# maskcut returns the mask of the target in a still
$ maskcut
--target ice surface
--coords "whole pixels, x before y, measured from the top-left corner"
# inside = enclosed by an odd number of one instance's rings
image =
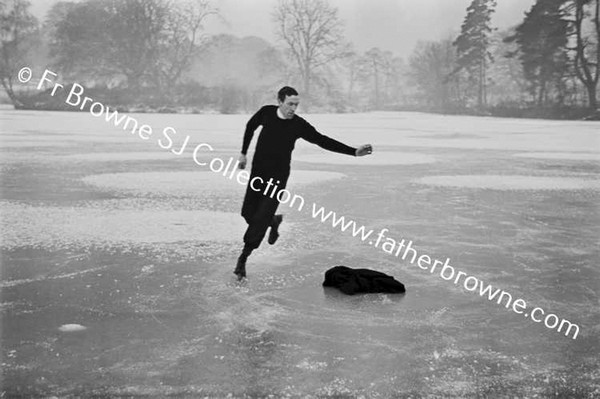
[[[192,211],[124,210],[25,206],[17,204],[3,204],[3,223],[12,227],[2,231],[2,246],[7,249],[25,245],[32,246],[58,247],[67,243],[88,246],[93,244],[152,243],[190,241],[235,242],[239,241],[240,232],[245,228],[245,222],[235,213],[214,212],[198,210]]]
[[[231,172],[235,171],[231,169],[225,176],[221,173],[217,173],[210,171],[186,172],[156,172],[107,174],[86,176],[82,181],[100,188],[145,194],[177,196],[209,196],[221,193],[243,195],[247,187],[237,180],[237,170],[231,179]],[[292,192],[296,189],[300,189],[303,185],[344,178],[344,174],[337,172],[311,171],[294,170],[290,176],[287,189]],[[246,180],[241,179],[242,183]]]
[[[121,161],[144,160],[176,160],[181,159],[181,157],[168,151],[155,152],[102,152],[86,153],[67,155],[63,157],[64,159],[90,162],[93,161],[104,162]]]
[[[600,153],[582,152],[527,152],[529,153],[524,153],[514,154],[518,157],[538,159],[563,160],[588,161],[595,161],[600,162]]]
[[[39,134],[43,132],[31,132],[31,133],[19,135],[0,135],[0,142],[3,142],[7,146],[13,146],[13,143],[41,143],[40,146],[45,146],[66,144],[73,143],[128,143],[133,144],[140,138],[129,135],[116,136],[112,135],[107,136],[105,135],[91,133],[84,135],[78,135],[74,134],[70,135],[62,134]]]
[[[456,175],[454,176],[427,176],[414,181],[417,183],[428,185],[454,187],[461,187],[479,189],[514,190],[567,190],[600,189],[600,180],[564,177],[545,177],[521,175]]]
[[[33,147],[67,147],[73,145],[72,143],[61,141],[38,141],[32,140],[30,141],[21,139],[23,140],[17,141],[10,141],[0,140],[0,148],[10,148]]]
[[[374,231],[372,237],[385,228],[386,237],[410,239],[418,252],[446,260],[460,270],[581,326],[576,340],[540,324],[364,242],[351,233],[312,217],[309,210],[280,209],[285,215],[280,239],[273,247],[265,243],[248,259],[248,279],[239,283],[232,273],[242,242],[245,224],[239,213],[245,186],[193,163],[190,146],[172,162],[155,141],[164,126],[174,127],[178,146],[189,133],[191,143],[210,143],[215,157],[238,156],[247,115],[167,115],[131,114],[158,134],[146,142],[85,113],[1,111],[0,141],[21,143],[19,147],[5,147],[0,154],[2,243],[0,316],[2,320],[3,388],[7,397],[266,397],[319,398],[458,397],[595,397],[600,395],[598,309],[598,242],[600,223],[597,158],[599,153],[598,123],[392,113],[305,116],[319,131],[350,145],[373,144],[375,153],[361,159],[334,155],[301,140],[297,143],[289,188],[306,199]],[[351,297],[321,286],[324,271],[335,265],[372,268],[394,276],[408,287],[406,295],[363,295]],[[86,326],[85,332],[66,334],[58,329],[67,323]]]
[[[327,115],[316,115],[310,120],[324,132],[329,132],[336,137],[344,138],[355,144],[371,143],[376,148],[382,145],[404,147],[512,150],[517,151],[574,151],[583,152],[600,149],[600,138],[597,133],[598,126],[596,122],[581,122],[479,117],[432,115],[415,113],[376,113],[372,114],[353,114],[341,116],[334,119]],[[576,129],[577,135],[569,134]]]

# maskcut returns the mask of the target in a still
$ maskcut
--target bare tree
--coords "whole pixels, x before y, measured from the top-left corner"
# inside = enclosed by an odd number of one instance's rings
[[[570,24],[572,35],[574,36],[575,46],[570,48],[574,53],[574,67],[576,75],[586,88],[588,96],[588,104],[590,109],[594,110],[598,109],[597,92],[598,83],[600,76],[600,0],[572,0],[566,2],[566,12],[573,17],[567,20]],[[586,16],[591,16],[592,25],[589,36],[585,34],[585,29]]]
[[[365,73],[365,65],[364,58],[358,54],[356,52],[352,51],[342,60],[344,69],[345,69],[347,76],[346,80],[348,84],[346,93],[348,102],[353,103],[354,99],[354,95],[356,90],[357,85],[360,81]]]
[[[211,7],[207,0],[200,0],[192,2],[179,0],[166,3],[170,11],[167,16],[159,46],[160,55],[156,64],[156,74],[158,78],[160,87],[167,89],[173,87],[183,74],[190,66],[199,44],[206,39],[206,35],[202,34],[203,24],[208,16],[217,14],[217,10]]]
[[[38,23],[34,16],[29,13],[28,9],[30,5],[29,1],[23,0],[2,0],[0,3],[0,80],[3,87],[13,104],[21,105],[13,90],[13,79],[16,77],[18,68],[23,67],[26,58],[31,37],[37,28]]]
[[[112,17],[108,26],[110,39],[109,43],[113,50],[109,54],[113,55],[109,61],[127,76],[128,85],[133,88],[139,88],[144,81],[154,81],[153,66],[159,58],[159,48],[165,26],[169,16],[169,4],[164,0],[114,0],[106,4]]]
[[[57,69],[71,78],[98,80],[120,78],[125,78],[130,88],[139,88],[145,81],[154,81],[152,71],[157,55],[157,43],[164,26],[168,10],[163,0],[91,0],[87,0],[73,5],[62,12],[55,10],[57,17],[48,22],[54,25],[49,29],[53,33],[52,44],[52,51]]]
[[[207,0],[88,0],[76,4],[61,13],[56,10],[57,17],[53,19],[53,48],[58,68],[64,72],[97,80],[124,77],[129,88],[136,89],[146,86],[154,86],[166,93],[179,81],[184,71],[189,68],[198,43],[201,38],[202,24],[207,16],[217,13],[211,8]]]
[[[381,92],[380,88],[381,84],[381,70],[387,67],[387,61],[384,56],[382,52],[379,48],[372,48],[364,54],[365,60],[369,67],[370,73],[373,79],[373,104],[376,109],[380,109],[381,97]]]
[[[277,33],[279,38],[287,44],[292,57],[300,71],[304,95],[309,96],[311,88],[311,80],[316,69],[343,55],[342,45],[343,41],[342,28],[342,22],[338,17],[337,10],[329,5],[325,0],[280,0],[272,17],[277,25]]]
[[[392,53],[388,51],[383,51],[378,48],[372,48],[365,53],[363,57],[367,75],[372,80],[373,94],[372,105],[377,109],[381,109],[382,101],[388,102],[391,98],[389,90],[393,87],[392,83],[398,73],[395,67],[397,62]]]
[[[453,43],[451,39],[447,39],[437,42],[419,42],[412,54],[409,60],[409,75],[412,83],[417,89],[418,98],[426,105],[439,109],[450,109],[453,103],[456,103],[459,96],[459,91],[457,87],[458,74],[456,72],[456,62],[457,56],[453,48]]]

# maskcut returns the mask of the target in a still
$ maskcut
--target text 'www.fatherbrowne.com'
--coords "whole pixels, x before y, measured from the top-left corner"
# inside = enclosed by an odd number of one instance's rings
[[[381,229],[377,235],[373,238],[373,230],[368,230],[363,226],[358,226],[354,221],[338,215],[332,211],[327,211],[313,203],[312,212],[312,217],[324,223],[330,222],[333,228],[338,228],[343,232],[348,231],[353,237],[357,237],[375,247],[391,255],[406,260],[408,257],[410,264],[416,264],[419,268],[432,274],[436,273],[444,280],[451,281],[456,285],[462,285],[465,290],[477,293],[481,296],[500,305],[504,303],[505,308],[532,320],[536,323],[543,323],[547,328],[555,330],[576,339],[579,333],[579,326],[552,313],[546,313],[541,307],[534,307],[529,313],[526,301],[520,298],[513,300],[513,296],[509,293],[485,283],[481,280],[462,271],[451,265],[449,257],[443,262],[424,254],[419,255],[413,246],[413,242],[403,239],[399,241],[386,236],[387,228]]]

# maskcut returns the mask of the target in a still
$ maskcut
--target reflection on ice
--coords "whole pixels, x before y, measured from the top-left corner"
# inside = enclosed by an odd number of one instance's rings
[[[104,189],[144,194],[168,196],[191,196],[200,197],[215,194],[227,194],[243,196],[246,186],[237,180],[237,174],[232,179],[228,173],[226,177],[221,174],[208,171],[200,171],[198,172],[154,172],[132,173],[116,173],[86,176],[83,181],[94,186]],[[293,192],[294,188],[303,185],[341,178],[346,175],[336,172],[314,171],[292,170],[288,184],[288,190]]]
[[[29,141],[25,140],[17,141],[8,141],[0,140],[0,147],[5,148],[10,148],[33,147],[66,147],[73,146],[75,143],[60,141],[33,141],[35,140]]]
[[[547,177],[533,176],[511,175],[456,175],[452,176],[429,176],[418,179],[413,182],[426,185],[452,187],[483,189],[506,190],[567,190],[600,189],[600,181],[596,180],[572,177]]]
[[[99,152],[89,153],[73,154],[62,157],[62,159],[68,160],[87,161],[122,161],[145,160],[174,160],[182,158],[168,151],[154,151],[152,152]]]
[[[244,232],[245,224],[242,218],[236,213],[215,212],[196,210],[191,211],[127,210],[47,207],[26,206],[17,204],[5,203],[3,207],[3,223],[12,227],[2,230],[2,246],[7,249],[25,245],[41,245],[45,247],[59,246],[63,243],[76,243],[83,245],[106,243],[118,244],[123,243],[173,243],[183,241],[198,241],[235,243],[240,240],[240,232]]]
[[[528,158],[539,159],[562,160],[569,160],[592,161],[600,161],[600,153],[578,152],[527,152],[523,153],[515,154],[516,157]]]

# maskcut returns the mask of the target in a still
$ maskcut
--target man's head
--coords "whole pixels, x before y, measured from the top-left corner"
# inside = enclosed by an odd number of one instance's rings
[[[285,86],[279,90],[278,95],[279,110],[283,114],[285,118],[289,119],[293,118],[297,108],[300,101],[298,96],[298,92],[293,88],[288,86]]]

